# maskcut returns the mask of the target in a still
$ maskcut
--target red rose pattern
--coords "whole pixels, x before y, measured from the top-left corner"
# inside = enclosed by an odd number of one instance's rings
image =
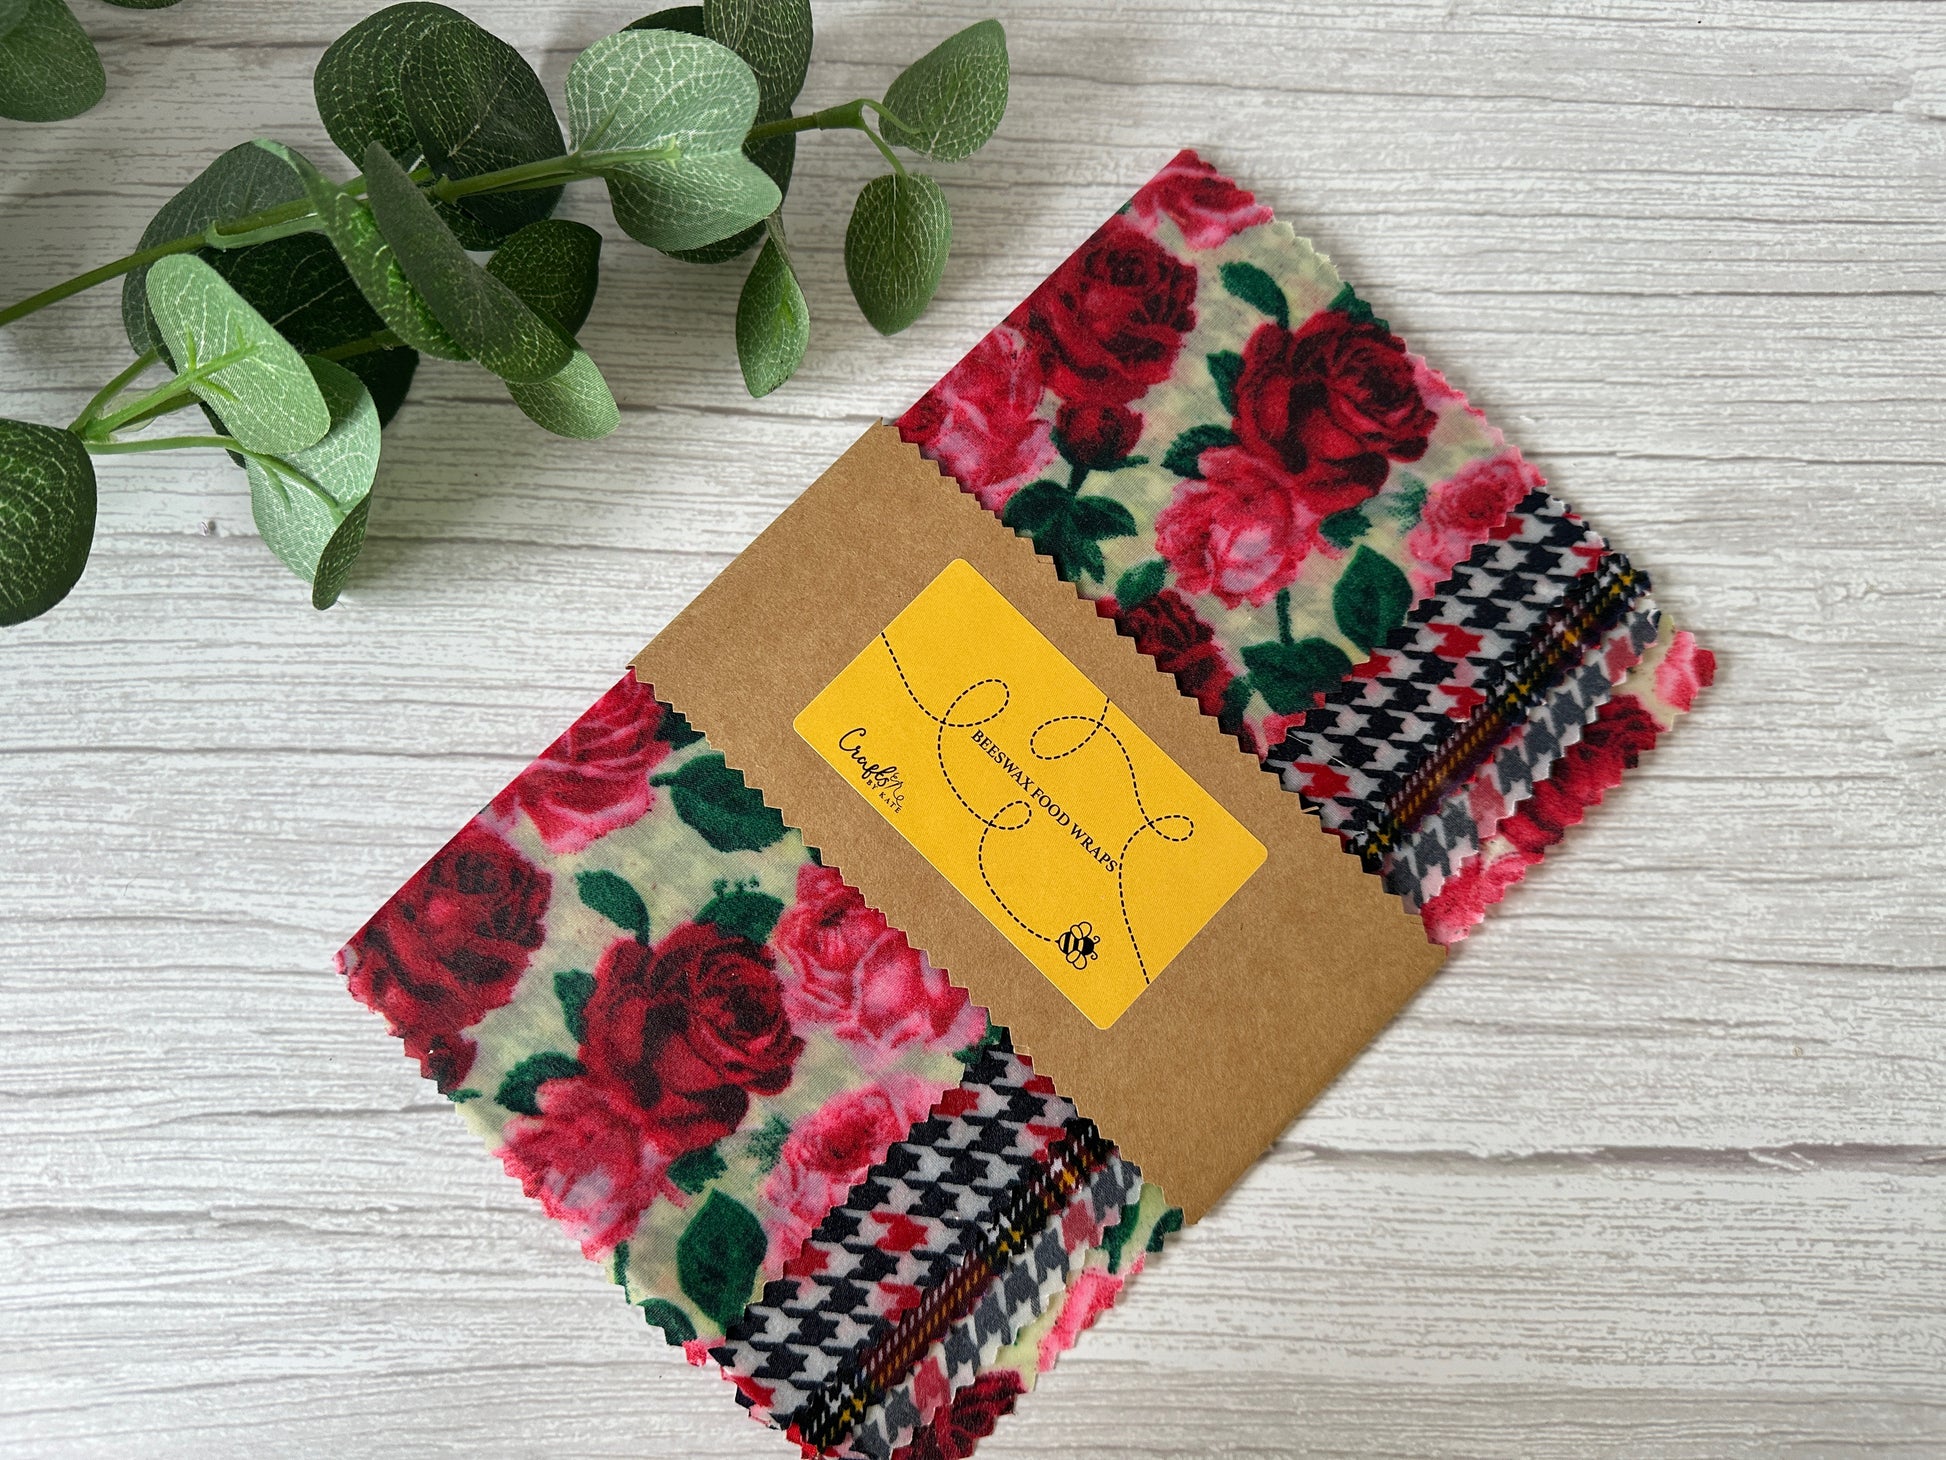
[[[570,1078],[545,1081],[536,1092],[541,1118],[515,1117],[506,1128],[500,1154],[504,1167],[551,1217],[564,1225],[592,1258],[632,1235],[643,1211],[661,1196],[675,1194],[666,1178],[667,1156],[645,1133],[636,1110],[623,1092],[589,1079]]]
[[[1191,151],[1185,149],[1134,195],[1128,211],[1152,232],[1159,216],[1166,216],[1177,226],[1189,247],[1199,250],[1216,247],[1245,229],[1270,222],[1274,216],[1271,210]]]
[[[1480,544],[1494,537],[1523,498],[1546,485],[1540,473],[1511,448],[1501,454],[1469,463],[1451,477],[1430,487],[1419,523],[1408,537],[1405,546],[1413,561],[1411,575],[1415,592],[1430,593]]]
[[[1387,479],[1391,460],[1416,461],[1425,453],[1436,418],[1419,394],[1410,357],[1399,339],[1372,321],[1358,321],[1342,311],[1325,310],[1311,316],[1295,332],[1267,322],[1247,340],[1237,385],[1233,428],[1247,451],[1288,474],[1292,489],[1319,517],[1351,507],[1375,494]]]
[[[1186,333],[1195,326],[1196,269],[1173,256],[1125,216],[1111,218],[1016,310],[1008,322],[1024,330],[1040,351],[1045,379],[1061,400],[1070,404],[1127,405],[1172,374]]]
[[[1689,631],[1677,631],[1666,654],[1655,670],[1656,695],[1676,711],[1689,712],[1699,690],[1713,683],[1716,668],[1714,654],[1699,646]]]
[[[999,1420],[1011,1412],[1025,1389],[1020,1376],[1011,1369],[1001,1368],[984,1371],[973,1383],[955,1395],[951,1403],[915,1435],[909,1446],[899,1452],[898,1460],[964,1460],[973,1455],[979,1442],[991,1435]]]
[[[1016,490],[1036,476],[1054,457],[1049,421],[1039,414],[1045,387],[1038,349],[1018,330],[1004,324],[986,335],[953,370],[906,412],[897,425],[903,440],[918,446],[993,512],[1001,511]]]
[[[580,852],[601,837],[639,819],[653,803],[650,775],[670,751],[668,743],[659,737],[663,712],[651,691],[628,673],[491,802],[492,813],[509,822],[517,810],[526,812],[547,850],[558,855]]]
[[[799,1252],[816,1226],[919,1120],[926,1118],[936,1093],[932,1087],[916,1080],[891,1085],[872,1085],[838,1095],[794,1129],[781,1148],[778,1164],[765,1185],[763,1196],[779,1217],[771,1233],[771,1259],[780,1267]]]
[[[585,1008],[586,1035],[580,1057],[590,1076],[628,1092],[645,1136],[671,1158],[706,1146],[738,1129],[754,1094],[778,1094],[789,1084],[794,1064],[804,1045],[786,1014],[772,955],[748,940],[706,923],[685,923],[650,948],[628,938],[612,944],[595,971],[595,988]]]
[[[959,988],[917,950],[832,869],[809,863],[799,869],[796,901],[781,917],[771,937],[796,974],[783,993],[787,1011],[794,1021],[825,1025],[869,1060],[878,1060],[916,1042],[938,1050],[958,1050],[979,1039],[985,1031],[984,1015]]]
[[[1075,464],[1093,470],[1113,469],[1132,453],[1142,429],[1143,418],[1122,405],[1085,404],[1063,405],[1057,414],[1056,427],[1064,454]]]
[[[1445,946],[1461,939],[1569,830],[1586,816],[1657,741],[1661,729],[1637,695],[1617,694],[1602,706],[1577,743],[1562,754],[1549,776],[1515,812],[1501,822],[1496,836],[1510,847],[1499,855],[1475,857],[1420,910],[1430,939]]]
[[[471,822],[399,890],[338,955],[354,997],[385,1016],[392,1029],[443,1092],[456,1090],[470,1069],[476,1048],[462,1032],[508,1001],[543,938],[553,879],[496,833]]]
[[[1236,674],[1215,642],[1212,628],[1197,616],[1192,606],[1174,589],[1163,589],[1131,609],[1120,609],[1111,598],[1097,608],[1117,620],[1121,631],[1131,636],[1139,650],[1155,659],[1158,669],[1173,676],[1184,693],[1196,699],[1203,712],[1213,717],[1221,712],[1225,692]]]
[[[1156,518],[1156,547],[1171,569],[1175,585],[1188,594],[1213,594],[1227,607],[1260,606],[1293,581],[1306,556],[1322,541],[1318,531],[1322,518],[1292,489],[1286,475],[1243,448],[1225,447],[1203,452],[1204,485],[1189,484]]]

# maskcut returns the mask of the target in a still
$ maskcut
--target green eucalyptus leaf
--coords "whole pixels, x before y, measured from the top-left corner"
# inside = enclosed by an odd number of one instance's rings
[[[703,0],[705,35],[735,52],[749,66],[759,85],[759,113],[787,114],[804,84],[813,45],[813,20],[810,0]]]
[[[956,33],[903,71],[885,94],[884,105],[898,121],[880,118],[884,140],[944,161],[961,160],[978,150],[995,131],[1007,108],[1010,71],[1004,30],[998,20],[987,19]]]
[[[469,23],[435,29],[408,48],[399,80],[405,107],[425,161],[438,178],[460,179],[558,156],[565,150],[561,127],[541,81],[517,50],[482,28]],[[563,190],[557,187],[473,195],[443,209],[447,223],[470,249],[490,247],[514,231],[552,214]]]
[[[64,120],[84,113],[98,103],[105,91],[105,72],[92,42],[63,0],[30,0],[0,36],[0,117],[29,122]]]
[[[601,371],[584,351],[576,349],[567,367],[547,380],[529,383],[507,382],[508,391],[523,413],[552,434],[573,439],[597,440],[611,433],[619,423],[619,409]]]
[[[711,40],[671,31],[629,30],[598,40],[574,61],[566,85],[570,132],[576,149],[606,180],[617,222],[636,240],[662,250],[696,249],[732,236],[769,215],[782,202],[779,186],[742,152],[742,143],[754,121],[759,101],[757,82],[747,63]]]
[[[91,460],[81,440],[70,431],[12,420],[0,420],[0,625],[14,625],[36,617],[58,604],[80,578],[88,559],[96,516],[96,483]]]
[[[364,340],[389,327],[364,298],[327,236],[308,233],[240,248],[204,248],[197,252],[301,353],[315,355]],[[140,250],[205,231],[210,225],[237,219],[307,197],[305,185],[289,161],[264,147],[245,142],[222,154],[157,212],[138,242]],[[419,359],[412,348],[397,346],[358,353],[347,366],[371,388],[382,422],[389,421],[403,400]],[[131,271],[123,280],[122,313],[128,340],[138,354],[163,347],[147,303],[145,267]]]
[[[625,30],[663,30],[706,37],[709,35],[703,5],[686,5],[661,10],[630,23]]]
[[[809,335],[808,308],[788,257],[778,238],[772,237],[765,244],[743,286],[736,313],[735,334],[739,362],[750,396],[762,398],[794,375],[804,355]]]
[[[317,213],[325,234],[363,297],[385,324],[408,347],[443,358],[467,359],[467,352],[443,327],[427,302],[408,281],[369,207],[323,176],[302,154],[269,140],[252,144],[290,168]]]
[[[0,38],[4,38],[5,34],[29,15],[35,9],[35,0],[0,0]],[[694,6],[700,26],[701,8]],[[706,33],[699,29],[696,33]]]
[[[278,454],[296,451],[320,441],[331,427],[331,414],[302,356],[208,264],[191,255],[174,255],[153,265],[146,284],[150,305],[182,384],[219,414],[243,449]]]
[[[481,364],[506,380],[525,382],[545,380],[566,368],[575,350],[571,340],[563,331],[528,307],[514,291],[475,262],[406,173],[381,145],[373,142],[365,156],[365,177],[371,211],[407,282],[421,295],[447,334]]]
[[[206,231],[211,224],[242,218],[306,196],[303,185],[286,161],[254,142],[245,142],[225,151],[157,211],[138,241],[137,251]],[[147,265],[124,276],[122,300],[123,323],[130,343],[138,354],[162,346],[146,301]],[[255,250],[233,250],[238,256]],[[204,250],[205,256],[223,251]]]
[[[313,89],[318,111],[332,140],[354,164],[362,166],[367,147],[376,141],[410,170],[424,161],[445,177],[462,178],[560,155],[560,128],[541,84],[517,53],[465,16],[447,6],[414,0],[378,10],[328,47],[314,72]],[[492,248],[518,227],[551,213],[561,193],[553,188],[434,205],[467,248]]]
[[[107,0],[107,2],[124,8],[139,9],[153,9],[168,8],[180,2],[180,0]]]
[[[872,179],[860,193],[847,229],[844,252],[848,281],[866,319],[882,334],[898,333],[916,319],[933,296],[942,275],[951,240],[951,217],[943,192],[932,178],[919,174],[885,174]]]
[[[808,66],[812,37],[812,23],[808,0],[731,0],[717,7],[693,6],[663,11],[633,23],[628,29],[662,29],[706,36],[732,48],[751,68],[759,84],[759,107],[754,120],[759,124],[788,118]],[[781,196],[788,196],[798,137],[787,133],[744,145],[744,154],[776,182]],[[695,263],[716,264],[738,257],[764,239],[764,225],[756,222],[738,233],[699,248],[668,250],[673,256]]]
[[[572,335],[578,332],[590,312],[599,285],[600,233],[585,224],[559,219],[546,219],[525,226],[497,250],[486,265],[487,271],[505,283],[530,307]]]
[[[323,609],[335,601],[363,539],[365,503],[375,476],[380,452],[380,423],[373,399],[361,381],[342,365],[314,358],[305,361],[330,413],[330,428],[322,439],[304,449],[267,457],[254,455],[245,459],[254,520],[268,548],[300,577],[314,585],[313,606]]]

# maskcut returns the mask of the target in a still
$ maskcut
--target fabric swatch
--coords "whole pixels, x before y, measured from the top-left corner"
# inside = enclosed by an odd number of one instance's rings
[[[1142,1181],[1133,1167],[1110,1154],[1062,1210],[1035,1233],[1022,1233],[1011,1256],[997,1247],[993,1261],[970,1265],[955,1274],[956,1287],[941,1288],[941,1305],[956,1316],[930,1344],[906,1370],[859,1419],[851,1434],[847,1451],[879,1460],[886,1460],[996,1359],[998,1352],[1046,1309],[1125,1207],[1138,1199]],[[908,1340],[915,1346],[934,1325]]]
[[[871,1384],[866,1355],[937,1287],[1007,1226],[1026,1189],[1049,1168],[1052,1147],[1069,1139],[1077,1113],[995,1033],[994,1042],[978,1051],[959,1089],[950,1092],[825,1216],[780,1277],[769,1284],[712,1352],[754,1416],[779,1425],[824,1433],[823,1418]]]
[[[627,674],[402,887],[338,955],[353,993],[379,1013],[513,1175],[675,1342],[721,1335],[831,1208],[966,1074],[968,1052],[985,1036],[985,1015],[812,854],[692,727]]]

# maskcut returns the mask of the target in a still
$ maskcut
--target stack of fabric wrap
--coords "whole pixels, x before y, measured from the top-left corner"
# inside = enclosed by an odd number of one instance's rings
[[[720,1365],[746,1410],[814,1455],[964,1457],[1159,1251],[1182,1217],[950,981],[820,859],[679,712],[625,676],[402,888],[339,955],[344,974],[521,1183],[693,1363]],[[900,434],[1038,550],[1309,809],[1447,945],[1460,940],[1673,725],[1712,675],[1712,658],[1656,607],[1646,575],[1546,490],[1538,473],[1269,209],[1187,151],[1149,183],[899,421]]]

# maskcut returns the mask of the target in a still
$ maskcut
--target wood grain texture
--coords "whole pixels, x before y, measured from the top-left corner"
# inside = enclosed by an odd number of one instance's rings
[[[321,616],[253,535],[242,477],[215,455],[109,463],[90,571],[60,610],[0,641],[0,1352],[0,1455],[789,1455],[711,1376],[686,1371],[473,1142],[329,970],[330,953],[430,850],[601,689],[645,640],[871,420],[910,401],[1180,144],[1196,144],[1275,204],[1655,577],[1659,597],[1719,652],[1717,689],[1210,1218],[1185,1236],[981,1452],[983,1456],[1939,1454],[1946,1445],[1946,847],[1946,394],[1946,8],[1936,3],[1464,0],[1203,7],[1091,0],[1055,7],[822,1],[807,106],[879,91],[904,59],[983,13],[1006,20],[1016,70],[1012,111],[985,153],[944,169],[958,241],[936,306],[896,341],[874,336],[845,298],[842,222],[874,156],[843,135],[807,139],[788,215],[815,325],[801,376],[762,403],[743,396],[730,341],[738,272],[692,269],[628,245],[585,189],[565,209],[609,234],[609,269],[585,340],[617,389],[623,428],[596,446],[546,439],[469,369],[432,362],[387,440],[367,551],[340,606]],[[74,0],[107,60],[109,99],[88,118],[36,129],[0,122],[0,293],[12,298],[128,247],[154,209],[218,149],[261,134],[330,156],[308,96],[311,64],[371,0],[206,0],[140,13]],[[0,415],[62,422],[126,359],[111,287],[0,333]],[[575,52],[634,13],[611,3],[466,0],[558,86]]]

